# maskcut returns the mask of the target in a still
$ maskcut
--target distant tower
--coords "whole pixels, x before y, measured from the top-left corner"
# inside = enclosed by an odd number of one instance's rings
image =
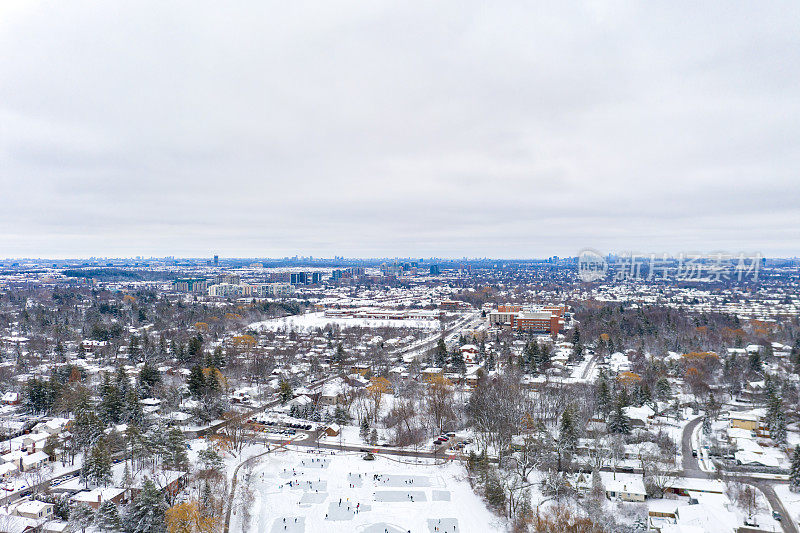
[[[219,257],[218,255],[214,255],[213,261],[215,266],[218,266],[219,264]]]

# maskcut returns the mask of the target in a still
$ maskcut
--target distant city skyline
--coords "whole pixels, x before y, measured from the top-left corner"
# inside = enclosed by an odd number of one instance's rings
[[[0,255],[12,257],[162,256],[293,256],[297,249],[314,256],[387,257],[398,255],[483,256],[517,258],[576,255],[584,248],[649,252],[759,252],[766,256],[800,256],[800,160],[796,146],[800,128],[800,3],[600,3],[571,6],[560,3],[504,5],[466,2],[293,4],[247,1],[229,5],[190,2],[66,3],[7,0],[0,7]]]

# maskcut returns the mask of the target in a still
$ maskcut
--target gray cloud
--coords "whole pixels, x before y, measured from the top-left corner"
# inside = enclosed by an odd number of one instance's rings
[[[583,247],[639,251],[758,250],[771,255],[797,255],[800,238],[800,151],[796,150],[800,126],[800,6],[794,2],[742,3],[487,3],[239,2],[231,6],[213,2],[57,3],[25,1],[0,8],[0,256],[197,255],[277,256],[303,254],[521,257],[574,254]]]

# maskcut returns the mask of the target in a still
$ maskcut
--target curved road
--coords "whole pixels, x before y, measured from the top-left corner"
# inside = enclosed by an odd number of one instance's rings
[[[778,511],[781,515],[782,519],[780,523],[785,533],[800,533],[800,531],[776,494],[772,486],[775,483],[764,479],[729,473],[739,482],[751,485],[762,491],[769,503],[772,509]],[[684,428],[681,441],[683,476],[691,478],[713,479],[717,477],[700,469],[697,458],[692,455],[692,449],[691,437],[695,429],[702,421],[702,417],[698,417],[687,424]]]

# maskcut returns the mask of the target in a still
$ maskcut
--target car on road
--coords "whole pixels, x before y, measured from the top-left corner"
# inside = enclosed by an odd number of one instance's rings
[[[781,514],[777,511],[773,511],[772,514],[773,519],[777,521],[781,521],[782,519]]]

